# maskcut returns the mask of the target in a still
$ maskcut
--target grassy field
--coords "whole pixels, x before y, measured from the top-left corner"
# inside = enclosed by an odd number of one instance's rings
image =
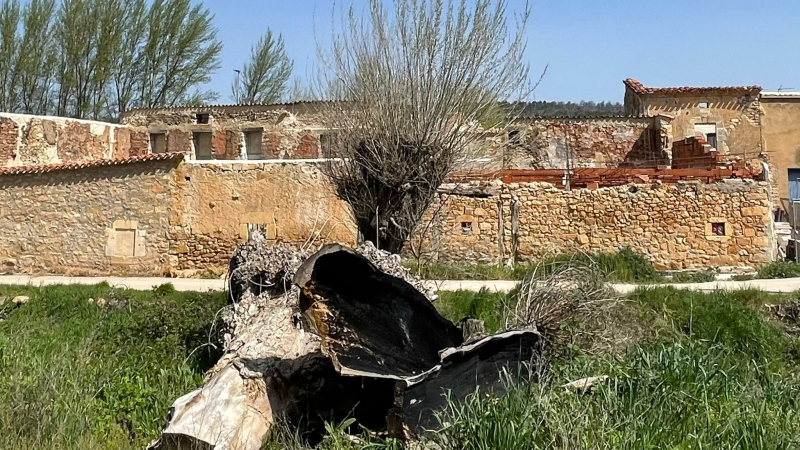
[[[800,448],[800,341],[794,332],[799,324],[784,322],[767,314],[764,303],[799,303],[796,296],[774,296],[754,291],[708,294],[659,288],[640,290],[591,323],[565,322],[560,342],[549,347],[547,367],[510,384],[510,393],[501,399],[480,392],[464,404],[454,404],[441,418],[445,429],[429,437],[443,449],[777,449]],[[116,291],[104,285],[33,288],[0,287],[0,296],[29,295],[31,302],[9,311],[8,302],[0,310],[0,387],[0,449],[141,449],[157,435],[171,401],[200,385],[203,373],[215,355],[208,350],[209,330],[217,312],[225,303],[224,294],[180,294],[164,288],[151,292]],[[453,321],[467,315],[484,319],[492,331],[500,326],[500,307],[511,300],[498,294],[457,292],[442,294],[437,307]],[[400,442],[365,436],[357,443],[343,435],[340,424],[333,424],[320,449],[402,449]],[[586,395],[568,392],[560,386],[581,377],[607,375],[611,379]],[[268,449],[298,448],[296,439],[279,429],[264,446]],[[96,305],[99,298],[106,300],[103,308]]]
[[[151,292],[112,290],[107,285],[47,287],[39,289],[7,286],[0,286],[0,297],[29,296],[30,302],[13,310],[9,300],[0,308],[0,317],[6,316],[0,324],[0,449],[142,449],[157,436],[172,400],[202,385],[202,376],[214,356],[207,344],[214,315],[225,303],[225,294],[176,293],[167,285]]]

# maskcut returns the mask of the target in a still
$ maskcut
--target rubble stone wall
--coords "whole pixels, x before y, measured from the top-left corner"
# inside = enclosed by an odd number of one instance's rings
[[[72,275],[123,274],[157,275],[162,273],[167,262],[169,221],[168,209],[172,200],[170,186],[176,161],[153,162],[57,171],[39,174],[0,175],[0,226],[4,231],[0,236],[0,271],[19,273],[63,273]]]
[[[691,182],[672,184],[641,184],[566,191],[547,183],[513,183],[491,182],[499,194],[486,198],[442,194],[430,211],[436,211],[430,233],[416,237],[416,245],[435,258],[457,262],[498,262],[502,253],[498,229],[502,228],[502,252],[506,260],[513,258],[520,261],[533,260],[549,255],[577,251],[615,251],[626,246],[644,254],[660,269],[684,269],[731,265],[735,266],[754,265],[772,260],[774,241],[768,183],[749,180],[727,180],[714,184]],[[512,206],[517,203],[518,220],[514,226]]]
[[[101,159],[113,159],[146,154],[148,150],[147,133],[131,131],[124,126],[108,123],[55,117],[0,113],[0,167],[9,166],[26,166],[89,161]]]
[[[505,169],[566,169],[569,161],[571,167],[596,167],[605,168],[628,167],[654,167],[668,160],[668,156],[661,148],[656,117],[609,117],[607,118],[569,118],[547,119],[543,118],[520,120],[510,130],[504,161]]]

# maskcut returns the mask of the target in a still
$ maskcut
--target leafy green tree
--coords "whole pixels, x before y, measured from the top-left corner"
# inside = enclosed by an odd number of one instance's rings
[[[18,61],[19,71],[18,85],[21,104],[19,110],[29,114],[46,114],[51,110],[53,89],[55,82],[55,70],[57,58],[57,47],[52,37],[54,29],[55,0],[32,0],[25,5],[23,16],[23,31],[19,47],[26,50],[20,53]]]
[[[276,102],[282,98],[287,90],[287,83],[293,68],[293,63],[286,54],[283,39],[280,35],[275,39],[270,29],[265,34],[251,50],[250,60],[244,64],[239,76],[232,85],[232,99],[238,103],[251,104],[263,104]]]
[[[16,0],[5,0],[0,5],[0,109],[8,111],[16,107],[18,89],[16,83],[16,78],[18,74],[17,60],[19,55],[19,38],[18,29],[20,17],[20,3]]]

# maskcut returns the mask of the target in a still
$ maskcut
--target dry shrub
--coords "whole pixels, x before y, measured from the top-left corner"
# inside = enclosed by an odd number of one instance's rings
[[[535,329],[549,339],[558,338],[563,323],[575,319],[586,322],[596,317],[615,303],[617,299],[604,282],[604,275],[589,258],[576,257],[571,259],[554,262],[536,264],[520,284],[518,290],[504,306],[504,329]]]

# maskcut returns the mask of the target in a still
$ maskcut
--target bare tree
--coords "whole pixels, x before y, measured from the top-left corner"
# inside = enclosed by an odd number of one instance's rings
[[[362,238],[375,242],[380,248],[399,253],[436,193],[437,188],[491,128],[504,127],[510,121],[499,105],[499,101],[515,101],[529,92],[528,67],[523,58],[525,47],[524,31],[530,12],[527,6],[518,17],[514,30],[508,27],[506,15],[507,0],[446,1],[442,0],[397,0],[390,12],[381,0],[370,0],[365,14],[361,18],[352,7],[343,15],[341,31],[334,30],[331,51],[320,50],[321,85],[332,102],[327,102],[326,115],[338,133],[327,141],[326,156],[334,159],[324,169],[333,181],[338,196],[350,204]]]
[[[287,89],[287,82],[292,72],[293,64],[286,54],[284,42],[280,34],[275,40],[270,29],[265,34],[251,50],[250,60],[243,65],[240,76],[234,82],[232,86],[232,97],[237,103],[252,104],[265,104],[277,102],[283,97]]]

